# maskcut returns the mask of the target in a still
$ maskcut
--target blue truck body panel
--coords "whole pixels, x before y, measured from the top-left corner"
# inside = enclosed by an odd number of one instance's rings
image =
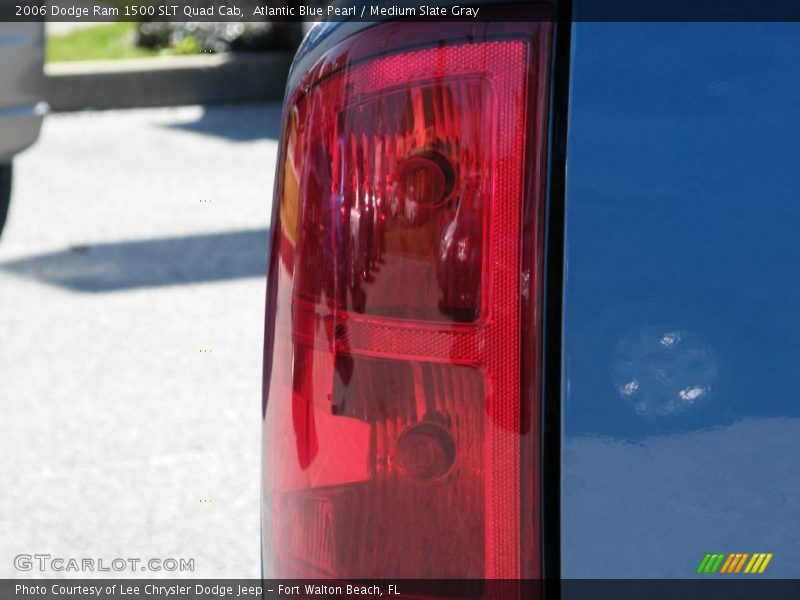
[[[573,23],[566,194],[561,495],[561,571],[564,578],[692,577],[705,553],[768,552],[775,554],[764,576],[800,578],[800,133],[800,23]]]

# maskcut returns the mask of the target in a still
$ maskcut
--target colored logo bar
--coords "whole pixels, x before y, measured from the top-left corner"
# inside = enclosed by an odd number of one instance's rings
[[[755,553],[751,554],[747,553],[709,553],[704,556],[696,571],[699,574],[760,574],[764,572],[767,566],[773,557],[773,553]]]

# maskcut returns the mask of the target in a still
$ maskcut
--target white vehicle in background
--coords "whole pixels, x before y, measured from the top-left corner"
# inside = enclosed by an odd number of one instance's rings
[[[11,198],[13,158],[36,141],[48,106],[43,102],[44,92],[43,60],[44,56],[44,31],[42,22],[0,22],[0,235],[5,223]]]

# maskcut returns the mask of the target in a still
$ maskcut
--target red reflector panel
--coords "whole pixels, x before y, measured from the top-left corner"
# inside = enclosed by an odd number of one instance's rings
[[[538,354],[539,243],[544,71],[548,24],[482,25],[439,24],[435,30],[423,24],[398,23],[373,28],[338,46],[320,60],[290,100],[279,177],[269,289],[265,377],[263,542],[265,574],[276,577],[407,578],[533,578],[538,575],[536,412],[534,408]],[[523,226],[532,214],[534,226]]]
[[[486,80],[477,79],[469,73],[471,54],[454,50],[446,53],[428,50],[380,59],[355,71],[350,78],[328,78],[297,104],[297,135],[306,150],[300,202],[304,212],[298,233],[298,293],[302,298],[325,306],[385,317],[441,321],[475,321],[480,313],[486,199],[490,196],[490,151],[483,143],[494,124],[482,117],[493,108],[494,93]],[[411,69],[427,79],[433,51],[455,78],[446,82],[421,81],[381,95],[371,91],[376,87],[394,85],[394,76],[402,69]],[[308,206],[323,193],[331,198],[327,206]],[[520,47],[514,51],[518,62],[522,60]],[[343,94],[348,105],[340,106]]]

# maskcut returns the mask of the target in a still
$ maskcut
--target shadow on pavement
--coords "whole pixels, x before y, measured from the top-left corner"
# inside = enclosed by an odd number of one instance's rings
[[[150,287],[170,286],[254,277],[266,277],[267,228],[229,232],[77,246],[61,251],[0,263],[0,270],[78,292],[100,293]]]
[[[202,116],[195,122],[171,124],[166,126],[173,129],[179,129],[204,135],[222,137],[235,142],[245,142],[263,139],[278,139],[280,134],[281,113],[282,109],[281,104],[250,105],[238,107],[227,105],[204,107]]]

